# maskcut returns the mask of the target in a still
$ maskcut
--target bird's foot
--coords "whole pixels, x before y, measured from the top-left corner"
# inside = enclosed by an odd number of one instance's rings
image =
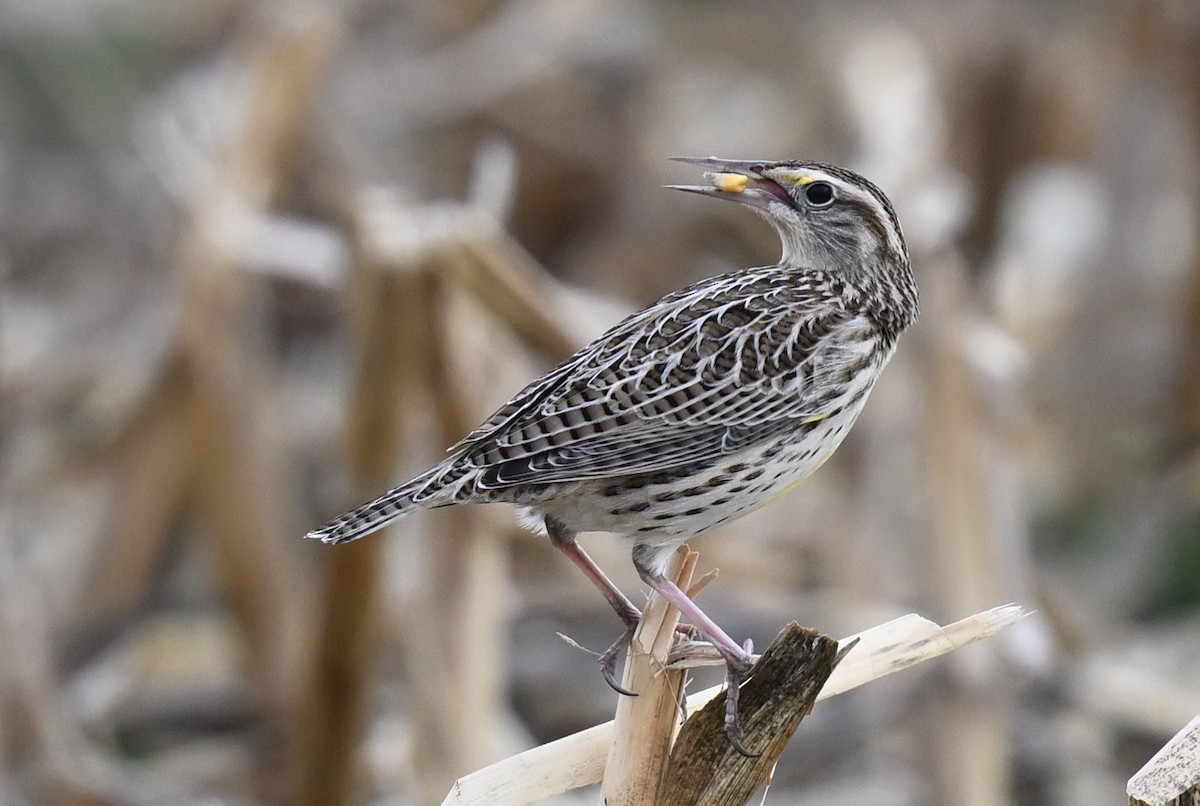
[[[632,692],[618,683],[616,677],[616,659],[629,648],[638,625],[638,620],[634,620],[631,624],[627,619],[625,629],[621,636],[603,653],[599,657],[599,663],[603,677],[610,687],[618,693],[627,696],[637,696],[636,692]],[[640,619],[640,612],[637,618]]]
[[[616,679],[616,661],[630,646],[641,618],[641,612],[635,608],[629,609],[623,608],[615,608],[625,625],[625,630],[612,645],[599,656],[598,660],[603,677],[610,687],[620,694],[628,696],[637,696],[635,692],[630,691],[622,686]],[[702,633],[692,624],[680,623],[675,626],[675,632],[683,638],[690,640],[705,640]]]
[[[738,704],[741,685],[754,663],[752,652],[753,646],[751,641],[747,640],[741,649],[740,655],[721,651],[726,661],[726,704],[724,724],[726,734],[730,743],[738,753],[747,758],[755,758],[761,756],[761,752],[755,752],[748,749],[743,742],[743,730],[738,713]]]

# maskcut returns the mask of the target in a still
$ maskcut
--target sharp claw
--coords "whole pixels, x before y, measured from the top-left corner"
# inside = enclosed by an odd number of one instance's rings
[[[737,752],[744,757],[749,758],[757,758],[761,757],[762,753],[749,750],[743,743],[740,733],[740,726],[737,725],[731,726],[727,724],[726,729],[727,736],[730,743]]]
[[[617,682],[615,674],[616,658],[629,647],[635,632],[637,623],[627,624],[626,629],[618,639],[600,656],[599,661],[603,677],[610,687],[618,693],[627,696],[637,696],[636,692],[629,691]]]
[[[602,674],[605,680],[610,687],[619,694],[626,696],[634,697],[638,696],[636,692],[631,691],[625,688],[616,681],[614,671],[611,667],[602,666]]]
[[[741,683],[745,675],[753,665],[748,659],[750,655],[751,643],[747,640],[745,647],[747,654],[746,659],[726,658],[727,681],[726,688],[726,710],[724,724],[726,734],[730,743],[737,752],[747,758],[759,758],[763,753],[749,750],[743,742],[743,732],[737,709]]]
[[[617,682],[616,665],[617,656],[613,654],[612,662],[605,663],[601,661],[600,666],[600,674],[604,675],[604,681],[615,691],[619,694],[625,694],[626,697],[637,697],[637,691],[632,691]]]

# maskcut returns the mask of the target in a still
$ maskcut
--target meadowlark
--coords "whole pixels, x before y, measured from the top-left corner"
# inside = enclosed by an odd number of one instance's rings
[[[754,662],[749,642],[739,646],[663,573],[668,556],[685,539],[757,508],[811,475],[833,452],[851,428],[902,333],[917,316],[917,292],[900,224],[889,200],[874,184],[848,169],[807,161],[739,161],[710,158],[679,160],[705,168],[708,185],[671,185],[675,189],[742,202],[765,216],[782,239],[782,257],[776,265],[729,272],[685,287],[634,313],[530,385],[457,444],[438,466],[308,534],[329,543],[344,543],[372,532],[415,509],[476,502],[512,502],[598,587],[626,626],[622,636],[599,658],[603,676],[616,691],[615,661],[630,643],[641,613],[575,542],[579,531],[609,531],[631,539],[633,563],[643,581],[671,602],[725,659],[727,676],[726,731],[735,748],[746,754],[737,712],[737,689]]]

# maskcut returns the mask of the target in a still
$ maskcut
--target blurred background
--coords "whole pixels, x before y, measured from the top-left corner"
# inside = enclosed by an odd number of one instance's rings
[[[1085,2],[651,2],[647,0],[344,0],[321,4],[234,0],[4,0],[0,19],[0,804],[399,804],[439,802],[455,778],[495,760],[610,718],[615,700],[589,656],[556,635],[602,650],[620,630],[605,602],[545,541],[519,530],[507,507],[466,508],[413,517],[385,534],[337,549],[301,539],[305,531],[418,471],[533,378],[631,310],[704,275],[778,258],[770,227],[744,209],[660,188],[698,178],[670,155],[818,159],[857,168],[889,193],[905,226],[924,306],[851,437],[823,471],[783,501],[692,543],[720,574],[702,604],[733,635],[765,646],[791,618],[841,637],[913,610],[945,623],[1011,600],[1037,613],[989,642],[821,704],[781,761],[768,802],[804,804],[1120,804],[1129,776],[1200,710],[1200,69],[1200,5],[1184,0]],[[586,548],[640,602],[626,546],[600,534]]]

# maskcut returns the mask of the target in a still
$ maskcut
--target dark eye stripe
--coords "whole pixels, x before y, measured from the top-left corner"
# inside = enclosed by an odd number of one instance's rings
[[[901,246],[907,251],[902,229],[897,215],[890,201],[877,186],[864,178],[859,176],[855,176],[856,181],[867,190],[885,212],[889,219],[892,228],[896,233]]]
[[[883,222],[879,220],[875,209],[869,205],[861,201],[850,201],[846,202],[857,212],[859,217],[873,229],[881,245],[888,245],[887,228]]]
[[[891,203],[881,190],[874,184],[860,175],[840,167],[822,163],[796,163],[797,168],[805,165],[823,171],[829,175],[837,178],[854,187],[860,187],[870,194],[884,211],[890,222],[892,230],[896,233],[901,248],[907,253],[906,241],[896,213]]]

